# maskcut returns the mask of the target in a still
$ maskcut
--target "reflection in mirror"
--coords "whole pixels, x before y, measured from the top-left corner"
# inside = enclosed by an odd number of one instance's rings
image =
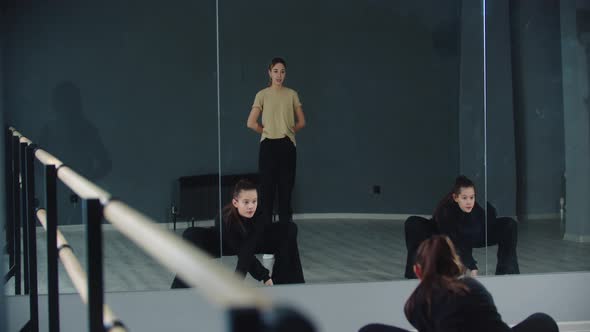
[[[531,273],[590,270],[590,247],[589,206],[587,202],[590,192],[590,121],[588,115],[588,68],[590,37],[590,4],[586,1],[531,1],[489,2],[489,18],[487,45],[488,90],[487,106],[487,191],[490,199],[496,206],[500,216],[518,216],[518,258],[521,273]],[[497,258],[494,250],[490,248],[488,269],[490,274],[501,257],[500,247]],[[488,219],[489,241],[493,241],[494,231]]]
[[[484,45],[485,49],[485,102],[484,106],[485,118],[485,177],[479,186],[478,199],[486,209],[486,221],[485,236],[478,241],[484,240],[485,262],[480,263],[480,274],[492,275],[497,274],[519,274],[517,244],[518,246],[518,228],[515,216],[516,178],[514,144],[514,117],[512,113],[512,95],[511,86],[512,78],[510,70],[510,32],[507,28],[510,21],[509,1],[484,1],[485,7],[485,27],[486,37]]]
[[[279,224],[292,218],[298,229],[297,241],[305,279],[309,283],[388,280],[405,278],[407,255],[404,221],[414,214],[429,219],[437,204],[450,188],[458,174],[466,174],[484,189],[482,13],[481,4],[463,1],[375,1],[343,3],[335,1],[289,1],[274,5],[263,2],[224,1],[220,3],[220,28],[221,172],[224,176],[257,173],[260,192],[259,212],[264,220],[274,219]],[[292,102],[278,126],[273,100],[265,95],[275,82],[269,82],[269,65],[275,56],[286,60],[284,77],[278,77]],[[268,158],[278,163],[283,153],[296,159],[294,170],[280,164],[294,180],[289,207],[289,187],[282,191],[280,174],[266,185]],[[278,259],[265,259],[262,252],[256,258],[269,272]],[[224,255],[224,263],[234,269],[240,258]],[[298,133],[297,125],[302,120],[298,112],[299,101],[304,111],[305,127]],[[269,15],[267,20],[251,20],[261,15]],[[231,197],[223,197],[224,204],[231,202]]]

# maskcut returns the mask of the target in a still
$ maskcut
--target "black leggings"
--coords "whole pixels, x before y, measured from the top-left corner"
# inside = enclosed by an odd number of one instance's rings
[[[517,224],[514,219],[507,217],[498,217],[493,222],[488,224],[488,231],[487,246],[498,244],[496,274],[519,274],[519,269],[516,250],[518,237]],[[409,279],[416,278],[413,268],[416,253],[419,246],[422,242],[435,234],[439,234],[438,227],[434,221],[418,216],[410,216],[405,223],[405,234],[407,253],[408,251],[405,272],[405,277]],[[477,239],[468,239],[474,248],[478,248],[486,246],[485,234],[480,234]],[[467,254],[471,255],[472,248],[468,248],[469,252]]]
[[[296,149],[294,143],[287,137],[279,139],[264,139],[260,144],[259,159],[260,193],[261,196],[260,201],[265,223],[271,223],[275,196],[278,192],[278,203],[279,221],[283,222],[292,220],[291,197],[295,179],[296,167]]]
[[[262,239],[256,249],[256,253],[271,253],[275,255],[275,260],[273,265],[273,269],[271,277],[274,284],[280,284],[303,283],[305,282],[302,269],[297,241],[297,225],[292,222],[282,222],[265,225],[264,232]]]
[[[557,325],[554,319],[548,315],[543,313],[535,313],[510,329],[515,332],[558,332],[559,330]],[[361,328],[358,332],[410,332],[407,330],[396,327],[382,324],[370,324]]]
[[[272,278],[274,284],[305,283],[297,242],[297,225],[292,222],[286,222],[284,223],[275,223],[265,226],[263,234],[255,249],[255,253],[259,254],[266,253],[273,253],[276,257],[273,265]],[[193,227],[183,231],[183,238],[205,251],[214,257],[220,257],[219,250],[219,231],[212,227],[208,228]],[[253,255],[248,255],[245,261],[238,260],[238,265],[235,269],[239,270],[244,277],[247,272],[247,267],[257,258]],[[188,288],[189,286],[176,276],[173,282],[171,288]],[[226,245],[224,245],[223,254],[225,257],[239,254],[232,250]]]

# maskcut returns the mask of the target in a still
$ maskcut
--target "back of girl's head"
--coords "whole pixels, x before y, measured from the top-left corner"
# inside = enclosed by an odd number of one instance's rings
[[[268,67],[268,70],[271,70],[276,64],[281,63],[285,68],[287,67],[286,62],[283,58],[279,57],[276,57],[272,59]]]
[[[426,304],[428,315],[431,315],[431,309],[433,293],[436,290],[444,290],[456,294],[464,294],[469,290],[465,284],[459,281],[459,277],[463,275],[465,270],[455,250],[453,243],[447,236],[440,235],[436,235],[422,242],[418,249],[415,264],[419,265],[421,272],[421,281],[418,287],[414,291],[406,303],[404,310],[407,318],[410,319],[412,313],[418,304]]]
[[[436,235],[422,242],[418,249],[415,263],[420,265],[422,273],[422,278],[423,282],[428,282],[442,278],[456,278],[462,275],[465,270],[451,240],[447,236],[441,235]]]

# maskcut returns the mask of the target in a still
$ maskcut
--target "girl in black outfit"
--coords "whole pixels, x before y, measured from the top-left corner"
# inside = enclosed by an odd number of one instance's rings
[[[519,274],[519,269],[516,250],[518,237],[516,220],[508,217],[497,217],[495,208],[487,202],[487,244],[486,240],[486,211],[475,201],[475,187],[473,182],[464,176],[458,176],[452,190],[441,200],[436,209],[431,220],[416,216],[409,217],[405,223],[405,236],[408,253],[405,274],[405,278],[416,278],[412,268],[416,251],[421,242],[436,234],[443,234],[449,236],[457,249],[463,263],[471,272],[471,276],[477,276],[478,272],[477,263],[472,254],[472,249],[476,248],[498,244],[496,274]]]
[[[475,279],[468,277],[464,277],[465,269],[456,253],[452,242],[447,236],[435,235],[422,243],[417,252],[416,263],[412,268],[420,280],[420,283],[406,302],[404,310],[407,319],[419,332],[445,332],[458,331],[503,332],[513,331],[520,332],[558,332],[558,326],[550,316],[540,313],[533,314],[522,322],[512,328],[502,321],[501,317],[496,308],[491,294]],[[407,332],[406,330],[381,324],[370,324],[360,329],[360,332]]]
[[[256,186],[245,180],[240,180],[234,187],[232,202],[225,206],[223,210],[223,240],[224,252],[235,252],[238,257],[236,272],[244,278],[247,272],[254,278],[262,282],[266,285],[297,283],[305,283],[299,255],[297,240],[297,226],[291,221],[287,222],[267,224],[259,220],[256,213],[258,197]],[[268,271],[255,256],[255,253],[274,253],[275,259],[271,276]]]

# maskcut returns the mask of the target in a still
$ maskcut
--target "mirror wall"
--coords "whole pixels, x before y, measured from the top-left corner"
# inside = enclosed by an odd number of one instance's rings
[[[346,1],[321,1],[253,2],[219,1],[220,79],[220,142],[221,174],[230,175],[256,173],[274,159],[280,172],[284,153],[296,155],[295,174],[291,203],[293,221],[297,225],[300,256],[306,283],[370,281],[404,279],[407,252],[403,222],[410,216],[430,217],[438,203],[450,190],[457,175],[466,174],[481,188],[478,199],[484,198],[484,123],[483,28],[481,4],[456,1]],[[286,135],[271,136],[272,124],[263,118],[265,113],[273,112],[269,95],[269,65],[275,56],[286,60],[286,73],[283,86],[295,90],[302,105],[306,126],[281,144],[280,138]],[[258,123],[268,130],[262,143],[260,134],[246,126],[253,106],[259,106]],[[276,195],[273,210],[279,225],[281,220],[280,194]],[[262,187],[261,206],[268,204],[268,195]],[[223,257],[231,267],[235,267],[236,257]],[[473,253],[485,265],[485,251]],[[222,193],[222,201],[230,202],[230,193]],[[279,193],[281,180],[279,174],[275,181]],[[261,257],[267,267],[274,262]]]
[[[491,2],[445,1],[284,1],[280,5],[269,2],[208,1],[196,3],[180,0],[165,8],[154,2],[109,3],[98,8],[68,2],[9,5],[4,58],[6,120],[91,180],[172,229],[172,205],[178,222],[176,232],[181,235],[194,217],[197,226],[210,227],[220,206],[232,200],[227,189],[212,192],[195,189],[195,176],[218,182],[217,174],[227,176],[259,173],[260,135],[246,126],[257,94],[269,85],[268,67],[273,57],[283,57],[287,64],[284,85],[297,91],[307,125],[295,135],[295,176],[289,213],[297,226],[300,257],[306,283],[392,280],[405,278],[407,254],[405,222],[411,216],[430,218],[440,200],[450,191],[456,176],[464,173],[475,184],[476,200],[485,210],[489,201],[499,217],[511,217],[518,225],[516,252],[521,274],[589,270],[589,229],[586,199],[589,195],[588,47],[590,32],[590,9],[584,1]],[[127,249],[125,239],[107,229],[105,244],[105,284],[107,291],[169,289],[173,276],[135,248]],[[84,259],[84,237],[79,204],[64,187],[60,192],[60,223],[69,242],[77,241],[79,257]],[[487,220],[483,245],[472,251],[480,275],[494,275],[497,267],[498,236],[493,238],[491,220]],[[61,269],[61,292],[74,291]],[[222,262],[234,269],[236,256],[225,256]],[[202,204],[214,210],[200,214]],[[274,262],[258,257],[269,268]]]
[[[285,85],[297,91],[307,124],[296,136],[296,172],[292,199],[293,219],[299,230],[299,247],[307,283],[403,279],[407,253],[404,222],[411,214],[429,218],[441,198],[450,190],[456,175],[463,174],[473,181],[485,223],[472,238],[472,266],[481,275],[578,271],[590,269],[586,198],[589,191],[587,71],[588,4],[574,0],[527,3],[503,1],[468,3],[459,1],[442,5],[430,1],[389,3],[377,1],[358,3],[282,4],[279,8],[265,3],[248,6],[226,1],[220,7],[221,174],[256,173],[259,167],[260,135],[247,128],[245,122],[255,102],[254,96],[269,85],[267,67],[274,56],[283,57],[287,63]],[[262,13],[277,14],[277,25],[269,25],[270,20],[245,20]],[[222,192],[222,201],[231,199]]]
[[[586,1],[569,1],[512,2],[504,5],[488,2],[487,67],[488,71],[487,134],[487,190],[491,201],[497,204],[499,214],[516,216],[518,221],[518,243],[517,250],[521,273],[538,273],[589,270],[590,266],[588,256],[590,252],[587,198],[590,188],[588,95],[588,61],[590,21],[590,7]],[[488,273],[494,273],[497,249],[490,247]],[[501,35],[510,35],[508,43]]]

